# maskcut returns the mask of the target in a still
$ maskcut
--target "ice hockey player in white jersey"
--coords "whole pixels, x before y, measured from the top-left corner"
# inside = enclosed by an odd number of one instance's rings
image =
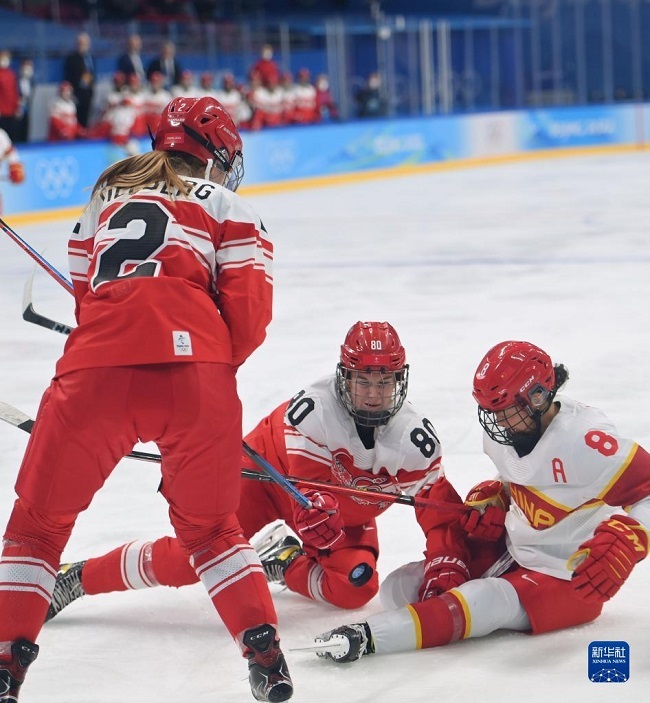
[[[307,480],[301,488],[318,508],[306,510],[276,484],[244,480],[237,516],[244,535],[251,537],[274,521],[283,520],[298,536],[276,533],[260,556],[268,579],[314,601],[349,609],[361,608],[377,594],[380,585],[377,567],[380,542],[375,519],[391,505],[391,494],[401,493],[418,498],[415,516],[426,538],[427,573],[420,576],[422,596],[440,593],[472,577],[466,535],[460,523],[464,511],[462,500],[443,473],[440,443],[430,419],[406,400],[408,381],[407,355],[394,327],[386,322],[358,322],[351,327],[342,343],[337,371],[306,387],[271,412],[244,440],[282,474]],[[165,537],[153,542],[141,540],[123,545],[104,555],[63,567],[56,584],[49,616],[53,616],[80,596],[164,585],[177,587],[197,582],[197,577],[175,539]],[[310,481],[332,483],[332,488],[308,489]],[[248,457],[241,457],[245,468],[255,468]]]
[[[481,361],[474,376],[474,397],[478,404],[479,421],[484,430],[484,450],[498,469],[498,479],[480,483],[470,494],[466,503],[473,508],[464,522],[465,529],[476,538],[492,542],[501,538],[503,531],[510,560],[493,577],[473,580],[422,602],[415,602],[423,567],[422,562],[409,564],[391,573],[382,584],[380,596],[386,611],[368,618],[367,622],[341,626],[316,638],[319,655],[340,662],[353,661],[365,654],[380,654],[439,646],[461,639],[482,636],[501,628],[537,634],[587,623],[598,617],[605,602],[616,594],[638,562],[647,557],[650,520],[650,455],[633,440],[619,436],[616,427],[600,410],[555,394],[569,377],[564,365],[554,365],[546,352],[529,342],[505,341],[492,348]]]

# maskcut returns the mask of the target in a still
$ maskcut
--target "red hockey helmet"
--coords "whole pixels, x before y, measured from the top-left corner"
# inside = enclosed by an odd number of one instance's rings
[[[474,376],[473,395],[479,406],[479,421],[490,437],[503,444],[514,444],[512,431],[508,430],[508,425],[515,425],[523,419],[533,417],[536,421],[548,409],[556,391],[554,366],[548,354],[538,347],[528,342],[511,340],[499,343],[490,349],[479,364]],[[501,414],[497,423],[496,413]]]
[[[229,176],[224,186],[235,192],[244,176],[242,141],[237,129],[229,114],[215,98],[208,96],[198,98],[182,97],[175,98],[163,110],[160,123],[152,144],[154,150],[183,152],[196,157],[205,165],[211,160]]]
[[[388,322],[365,322],[359,321],[352,326],[348,332],[341,348],[341,365],[351,370],[400,370],[405,366],[406,354],[396,331]]]
[[[376,426],[384,424],[399,411],[405,401],[408,385],[408,367],[404,348],[395,329],[388,322],[365,322],[359,321],[350,328],[341,347],[340,361],[337,367],[337,387],[339,398],[356,423],[365,426]],[[363,402],[359,390],[359,383],[375,385],[382,388],[383,400],[373,409]]]

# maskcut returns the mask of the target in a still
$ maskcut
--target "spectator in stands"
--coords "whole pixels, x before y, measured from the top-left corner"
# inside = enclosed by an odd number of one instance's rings
[[[136,74],[131,74],[127,82],[127,93],[135,112],[135,120],[131,130],[131,136],[138,138],[148,136],[147,123],[144,113],[145,93],[145,86],[140,80]]]
[[[78,120],[78,115],[77,106],[74,98],[72,85],[67,81],[63,81],[59,86],[57,95],[50,103],[48,107],[49,117],[48,141],[69,141],[74,140],[81,136],[85,136],[85,129]]]
[[[281,78],[279,66],[273,59],[274,52],[271,44],[264,44],[261,50],[260,57],[252,67],[249,73],[249,79],[253,74],[257,74],[263,86],[268,87],[272,82],[275,87],[279,86]]]
[[[282,112],[284,123],[289,124],[293,122],[293,115],[295,104],[295,92],[296,86],[294,82],[293,74],[289,70],[282,73],[280,86],[282,91],[282,101],[283,99]]]
[[[168,90],[173,86],[180,83],[182,68],[176,58],[176,48],[174,42],[168,40],[163,43],[159,56],[151,61],[147,69],[147,78],[150,82],[152,74],[159,73],[163,76],[163,87]]]
[[[171,92],[165,88],[165,77],[159,72],[156,71],[151,74],[148,87],[143,91],[142,98],[142,112],[147,129],[150,133],[156,134],[161,117],[162,111],[172,99]]]
[[[201,73],[200,80],[200,96],[214,96],[215,92],[214,81],[214,77],[212,73],[208,71]]]
[[[117,71],[113,74],[111,91],[106,95],[103,113],[107,109],[114,105],[121,104],[124,94],[129,92],[129,87],[127,84],[127,75],[121,71]]]
[[[20,100],[19,90],[17,77],[11,66],[11,60],[12,56],[10,51],[5,49],[0,52],[0,128],[6,132],[12,142],[16,141],[18,124],[17,115],[19,114]]]
[[[123,73],[127,79],[132,74],[136,74],[142,84],[146,80],[146,75],[143,62],[141,55],[142,41],[140,35],[136,34],[131,34],[127,39],[127,44],[125,53],[118,58],[117,65],[117,70]]]
[[[301,68],[298,72],[297,77],[297,82],[293,88],[294,102],[292,117],[292,122],[300,124],[308,124],[316,122],[320,120],[320,114],[318,109],[316,88],[312,85],[310,80],[311,76],[309,70],[305,68]]]
[[[16,142],[27,142],[29,134],[29,122],[31,103],[34,92],[34,67],[32,59],[26,58],[21,61],[18,72],[19,106],[17,117],[18,122]]]
[[[357,117],[362,118],[381,117],[387,115],[387,104],[383,92],[380,75],[377,71],[369,74],[366,85],[359,90],[354,97],[357,104]]]
[[[113,76],[113,83],[111,91],[106,95],[101,115],[97,122],[90,130],[88,136],[95,138],[105,138],[117,144],[125,144],[131,135],[137,114],[132,94],[127,84],[127,79],[124,73],[117,71]],[[136,74],[130,74],[129,79],[133,78],[137,79]]]
[[[88,127],[90,119],[90,115],[94,92],[95,76],[94,62],[90,53],[91,39],[88,33],[82,32],[77,37],[76,50],[67,54],[64,63],[63,79],[72,86],[74,98],[76,101],[78,122],[84,129]]]
[[[339,116],[337,106],[331,94],[328,76],[323,73],[318,76],[315,84],[316,94],[316,104],[320,119],[327,119],[338,120]]]
[[[249,127],[253,112],[250,105],[237,85],[234,77],[232,73],[228,72],[223,75],[221,88],[212,91],[213,96],[219,101],[229,114],[235,123],[240,128]]]
[[[283,109],[283,90],[279,84],[278,80],[272,76],[268,77],[266,85],[262,84],[261,80],[258,76],[254,76],[254,83],[251,84],[251,92],[249,98],[250,103],[253,109],[253,115],[251,119],[251,129],[258,130],[264,127],[279,126],[284,124]]]
[[[16,185],[22,183],[25,179],[25,172],[18,153],[6,131],[0,128],[0,167],[6,163],[8,168],[8,179],[11,183]],[[2,198],[0,193],[0,216],[2,213]]]
[[[182,71],[179,84],[172,86],[171,92],[173,97],[201,97],[202,94],[201,89],[194,85],[194,76],[192,72],[187,69]]]

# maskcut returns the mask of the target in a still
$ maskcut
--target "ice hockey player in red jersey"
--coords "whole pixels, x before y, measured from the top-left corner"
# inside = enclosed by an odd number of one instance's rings
[[[70,239],[69,256],[78,325],[69,338],[49,388],[45,392],[16,483],[17,498],[5,532],[0,567],[0,703],[15,702],[27,668],[38,654],[37,638],[49,608],[62,553],[79,512],[85,510],[121,458],[139,441],[156,441],[163,458],[161,492],[168,502],[170,519],[184,554],[248,663],[250,685],[256,700],[286,701],[294,691],[276,633],[277,617],[261,562],[241,531],[235,512],[240,498],[241,404],[237,394],[235,371],[263,341],[272,311],[272,246],[258,216],[235,192],[243,176],[242,141],[231,119],[216,99],[176,98],[166,106],[150,152],[125,159],[104,170]],[[169,696],[183,699],[182,690]]]
[[[481,483],[469,496],[473,509],[464,520],[465,529],[487,541],[497,539],[504,528],[510,561],[500,576],[468,581],[440,596],[414,603],[423,563],[411,563],[390,574],[382,585],[380,596],[387,611],[370,617],[367,622],[342,626],[316,638],[320,656],[342,662],[358,660],[363,654],[382,654],[437,646],[465,638],[482,636],[499,629],[542,633],[590,622],[599,616],[604,603],[616,594],[638,562],[647,557],[650,520],[650,455],[634,441],[620,436],[612,423],[601,411],[555,393],[569,377],[564,365],[554,365],[547,353],[529,342],[508,341],[495,345],[481,361],[475,373],[473,394],[479,406],[479,421],[484,430],[484,450],[498,469],[499,479]]]
[[[428,594],[439,593],[468,580],[466,534],[460,525],[461,499],[443,474],[440,444],[431,421],[407,401],[408,375],[405,352],[395,328],[385,322],[356,322],[342,344],[337,372],[307,387],[265,417],[246,438],[246,442],[283,474],[350,487],[371,489],[367,496],[353,497],[323,490],[306,492],[316,504],[332,513],[302,509],[286,492],[272,484],[245,480],[238,517],[247,538],[274,521],[283,519],[301,540],[280,531],[262,553],[262,561],[269,580],[316,601],[350,609],[362,607],[378,592],[379,577],[376,569],[379,545],[375,518],[391,504],[381,495],[394,492],[451,503],[456,510],[440,510],[426,506],[416,509],[416,517],[426,535],[426,556],[432,565],[421,588]],[[104,556],[66,566],[58,578],[50,616],[81,595],[162,585],[179,586],[197,581],[175,539],[164,538],[154,542],[141,541],[125,544]]]

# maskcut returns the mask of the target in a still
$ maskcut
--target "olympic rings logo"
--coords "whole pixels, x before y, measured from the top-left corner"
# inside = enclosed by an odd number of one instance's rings
[[[273,173],[282,174],[291,173],[296,162],[296,150],[294,141],[287,139],[278,139],[272,141],[267,148],[266,159]]]
[[[79,179],[79,164],[75,158],[69,156],[67,157],[56,157],[48,159],[40,159],[36,165],[36,182],[48,201],[60,198],[68,198],[72,193],[74,187]]]

